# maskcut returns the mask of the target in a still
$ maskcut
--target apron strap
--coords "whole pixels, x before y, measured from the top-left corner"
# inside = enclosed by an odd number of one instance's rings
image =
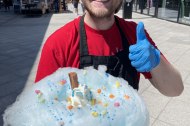
[[[122,77],[126,79],[133,88],[137,89],[139,88],[138,84],[139,86],[139,80],[137,71],[131,64],[131,62],[128,56],[129,54],[129,46],[130,46],[128,42],[129,42],[126,37],[126,36],[122,30],[119,24],[119,22],[116,16],[115,17],[116,24],[118,27],[119,31],[122,38],[122,45],[124,50],[121,52],[120,52],[117,54],[116,55],[124,65],[122,68],[123,69],[124,69],[122,73]],[[124,72],[126,73],[123,73]]]
[[[79,30],[80,38],[80,47],[79,45],[80,50],[79,48],[80,54],[80,63],[79,67],[80,69],[85,67],[90,66],[93,64],[93,59],[90,55],[89,57],[88,48],[86,34],[84,22],[84,15],[83,15],[80,20]]]
[[[80,57],[82,56],[86,56],[90,53],[88,53],[88,48],[86,34],[85,28],[84,25],[85,27],[84,22],[84,15],[83,15],[80,20],[80,27],[78,28],[80,28],[79,32],[80,36]]]
[[[119,24],[119,22],[116,16],[115,17],[115,21],[120,33],[122,39],[122,43],[123,49],[127,51],[128,53],[129,51],[129,44],[127,38],[124,36],[126,36],[122,30]]]

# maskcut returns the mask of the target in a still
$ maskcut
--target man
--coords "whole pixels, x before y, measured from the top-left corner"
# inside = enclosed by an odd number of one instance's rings
[[[57,13],[59,12],[59,0],[55,0],[53,1],[54,7],[54,12]]]
[[[93,66],[97,68],[99,64],[107,66],[107,72],[115,76],[123,77],[133,88],[138,89],[139,79],[141,72],[145,77],[145,78],[149,79],[153,86],[159,90],[163,94],[167,96],[177,96],[181,94],[183,90],[183,85],[181,77],[179,73],[164,57],[157,48],[152,40],[149,36],[144,30],[144,26],[142,22],[137,25],[133,22],[129,22],[122,19],[114,15],[120,8],[122,4],[122,0],[82,0],[83,3],[86,10],[86,14],[85,15],[74,20],[64,26],[51,35],[46,42],[43,48],[35,82],[37,82],[46,76],[51,74],[61,67],[72,67],[83,68],[89,66]]]
[[[79,0],[72,0],[73,5],[75,14],[78,15],[78,8]]]

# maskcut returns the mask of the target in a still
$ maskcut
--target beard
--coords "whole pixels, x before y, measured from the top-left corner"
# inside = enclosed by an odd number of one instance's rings
[[[115,12],[116,8],[113,4],[110,8],[95,8],[90,6],[90,1],[93,1],[91,0],[82,0],[83,4],[85,8],[92,17],[99,18],[110,18]]]

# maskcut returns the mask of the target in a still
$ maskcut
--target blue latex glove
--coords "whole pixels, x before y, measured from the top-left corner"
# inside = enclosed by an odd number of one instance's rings
[[[132,66],[135,67],[138,72],[148,72],[150,71],[157,66],[160,62],[160,51],[157,49],[151,44],[150,43],[146,37],[146,35],[144,29],[144,24],[141,22],[139,22],[137,26],[136,31],[137,43],[129,47],[129,58],[131,61]]]

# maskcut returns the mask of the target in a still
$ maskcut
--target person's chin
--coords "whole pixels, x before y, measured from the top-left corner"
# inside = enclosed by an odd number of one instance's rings
[[[96,8],[95,7],[94,12],[102,14],[105,14],[109,12],[109,10],[105,8]]]
[[[102,9],[95,9],[97,10],[93,11],[94,16],[100,18],[107,17],[108,15],[108,10],[103,9],[105,10]]]

